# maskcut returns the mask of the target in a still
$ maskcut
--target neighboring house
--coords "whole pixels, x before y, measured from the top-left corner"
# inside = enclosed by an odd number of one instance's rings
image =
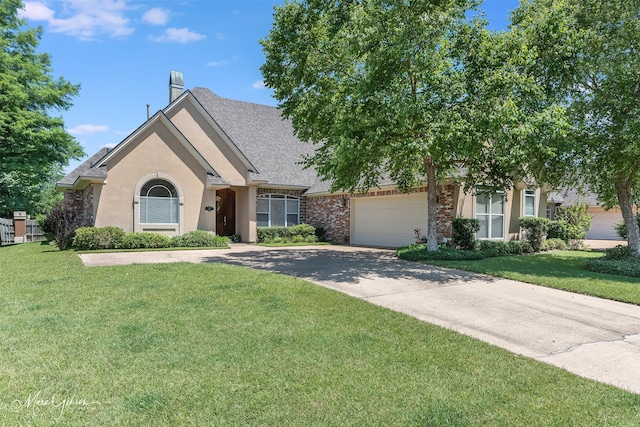
[[[619,223],[623,221],[621,210],[617,207],[609,210],[605,210],[598,201],[596,195],[590,192],[581,193],[575,190],[569,189],[564,189],[553,192],[549,192],[547,200],[547,218],[554,219],[555,217],[556,208],[562,206],[567,206],[585,203],[588,205],[588,213],[592,219],[592,225],[586,236],[587,239],[600,240],[617,240],[621,239],[615,231],[615,226]]]
[[[239,234],[244,242],[255,242],[259,226],[289,226],[304,222],[324,228],[328,239],[362,245],[397,247],[415,242],[414,229],[421,229],[426,234],[427,203],[426,186],[404,195],[390,182],[363,194],[329,193],[329,183],[320,181],[313,169],[303,169],[300,160],[313,151],[313,146],[296,140],[290,121],[281,119],[280,111],[273,107],[225,99],[204,88],[184,91],[182,73],[170,72],[170,104],[150,118],[114,148],[100,150],[59,182],[56,188],[64,192],[66,206],[86,223],[98,226],[117,226],[127,231],[146,231],[177,235],[193,230],[206,230],[222,235]],[[477,237],[504,240],[520,238],[518,218],[525,215],[544,216],[546,212],[546,196],[537,189],[521,184],[506,195],[474,196],[464,194],[462,183],[450,180],[440,183],[438,206],[438,237],[441,242],[450,239],[452,219],[456,216],[479,218],[482,227]]]

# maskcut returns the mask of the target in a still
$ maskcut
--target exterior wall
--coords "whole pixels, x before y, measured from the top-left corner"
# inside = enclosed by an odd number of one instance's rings
[[[175,108],[169,111],[167,115],[172,122],[209,163],[218,174],[234,186],[247,186],[247,169],[240,159],[218,133],[198,111],[196,107],[186,98]]]
[[[350,207],[348,195],[328,195],[324,196],[319,196],[305,197],[306,201],[307,223],[316,227],[323,227],[325,231],[325,238],[330,241],[346,243],[350,243]]]
[[[236,233],[240,234],[242,241],[251,243],[256,242],[257,238],[256,212],[257,206],[256,200],[257,192],[257,186],[252,186],[250,187],[237,187],[232,188],[236,193]]]
[[[351,210],[350,199],[354,198],[399,195],[406,194],[397,189],[384,189],[356,195],[338,194],[315,196],[307,196],[307,222],[312,225],[325,228],[327,240],[349,243],[351,230]],[[438,195],[437,222],[437,233],[439,241],[445,241],[452,237],[452,221],[454,216],[456,185],[443,185]],[[426,187],[412,189],[411,193],[424,193],[428,191]]]
[[[100,193],[100,198],[97,204],[95,225],[99,227],[110,225],[120,227],[126,231],[152,231],[163,232],[170,235],[197,229],[202,223],[201,216],[205,206],[210,205],[211,200],[203,196],[205,189],[206,173],[204,169],[166,127],[159,122],[148,129],[135,140],[130,142],[128,148],[108,161],[108,178]],[[177,185],[182,204],[180,211],[180,225],[169,227],[146,227],[139,224],[138,210],[135,201],[137,188],[153,175],[170,178]]]
[[[505,216],[504,240],[519,240],[521,237],[521,230],[519,224],[519,218],[524,216],[524,197],[527,187],[521,183],[514,189],[509,190],[505,195],[506,199],[504,208]],[[468,218],[475,218],[476,204],[476,200],[474,195],[464,193],[464,187],[462,186],[454,193],[454,202],[455,206],[454,211],[455,217]],[[546,217],[546,195],[539,188],[535,190],[536,197],[535,204],[535,210],[538,217]]]

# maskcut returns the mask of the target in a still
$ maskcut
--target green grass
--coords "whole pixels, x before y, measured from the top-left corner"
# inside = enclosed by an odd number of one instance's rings
[[[0,249],[0,425],[46,425],[173,426],[177,425],[354,426],[370,425],[437,426],[640,426],[640,396],[570,374],[563,370],[519,356],[481,342],[295,278],[223,264],[173,264],[83,268],[75,252],[60,252],[45,245],[25,244]],[[54,407],[66,400],[71,405]]]
[[[640,280],[636,278],[591,272],[583,268],[585,261],[589,259],[602,257],[603,253],[572,251],[555,251],[550,253],[522,256],[509,256],[494,258],[488,258],[477,261],[429,261],[430,264],[487,274],[564,290],[640,305]]]

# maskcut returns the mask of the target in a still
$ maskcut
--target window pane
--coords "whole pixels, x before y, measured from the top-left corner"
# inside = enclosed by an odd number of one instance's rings
[[[269,199],[265,198],[261,198],[257,199],[257,212],[262,213],[268,213],[269,211]]]
[[[535,216],[535,197],[533,197],[529,195],[525,196],[525,216]]]
[[[488,216],[484,215],[479,215],[481,216],[477,216],[477,220],[479,221],[480,227],[479,231],[477,233],[477,238],[487,238],[489,237],[488,233],[489,227],[489,220]]]
[[[272,199],[271,204],[271,226],[276,227],[280,226],[281,227],[285,226],[285,203],[284,199]]]
[[[287,213],[291,214],[293,213],[297,213],[298,211],[298,207],[299,201],[296,199],[289,199],[291,198],[287,199]]]
[[[157,197],[140,197],[140,223],[178,223],[179,203],[177,198]]]
[[[504,206],[503,199],[501,194],[495,194],[492,196],[491,205],[491,213],[494,214],[503,214],[504,212]]]
[[[290,226],[297,225],[299,220],[298,219],[298,214],[287,214],[287,226]]]
[[[257,226],[260,227],[268,227],[268,214],[266,213],[259,213],[261,214],[257,214]]]
[[[487,195],[483,194],[478,194],[476,197],[476,212],[479,214],[484,214],[489,213],[488,208],[489,201]]]
[[[493,216],[491,219],[491,238],[503,238],[503,216]]]

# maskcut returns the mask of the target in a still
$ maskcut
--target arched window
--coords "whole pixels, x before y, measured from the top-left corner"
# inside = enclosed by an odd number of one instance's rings
[[[272,195],[265,195],[257,197],[257,227],[282,227],[291,226],[299,224],[299,200],[297,197],[284,195]]]
[[[177,224],[179,221],[179,200],[177,192],[175,188],[170,182],[160,179],[154,179],[147,182],[142,188],[140,192],[140,224]]]

